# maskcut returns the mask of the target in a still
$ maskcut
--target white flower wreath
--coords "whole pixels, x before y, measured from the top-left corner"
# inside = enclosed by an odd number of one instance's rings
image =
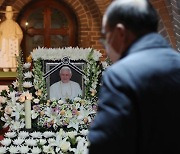
[[[91,100],[92,101],[96,101],[97,99],[97,95],[98,89],[100,85],[100,79],[102,72],[105,68],[104,62],[101,63],[100,58],[102,55],[100,52],[91,48],[84,48],[86,49],[75,47],[76,48],[71,47],[61,48],[53,48],[55,49],[49,48],[43,48],[37,47],[39,48],[34,49],[32,53],[31,54],[34,61],[34,70],[33,68],[34,76],[34,85],[36,89],[40,89],[44,92],[46,92],[45,87],[43,80],[42,65],[41,61],[44,60],[50,60],[54,61],[56,60],[60,60],[64,57],[68,57],[72,60],[83,60],[87,63],[85,70],[84,69],[85,75],[84,77],[85,81],[85,99]]]
[[[70,48],[56,49],[38,48],[34,50],[32,54],[33,62],[33,69],[31,63],[27,63],[23,64],[19,56],[18,61],[19,65],[17,71],[17,80],[9,87],[9,91],[4,91],[0,94],[2,97],[0,105],[0,111],[1,117],[0,122],[0,126],[6,127],[9,126],[10,130],[15,132],[10,132],[5,135],[5,139],[0,143],[4,146],[0,148],[1,153],[12,152],[19,152],[23,151],[37,153],[52,151],[55,153],[67,152],[78,153],[87,151],[88,145],[87,132],[88,134],[88,127],[95,115],[97,110],[97,98],[98,88],[100,84],[100,79],[102,72],[105,68],[106,64],[100,62],[101,52],[89,48],[85,49],[79,48]],[[86,61],[85,76],[85,97],[83,98],[76,97],[74,100],[67,102],[60,100],[55,100],[53,101],[47,100],[46,85],[43,77],[42,60],[61,60],[64,56],[68,56],[71,60],[82,60]],[[28,132],[21,131],[25,128],[25,116],[24,103],[27,99],[31,101],[32,107],[31,112],[31,116],[33,123],[33,127],[40,132],[35,132],[31,133],[29,138]],[[42,137],[41,132],[45,131],[44,135],[45,139],[40,138]],[[53,132],[45,132],[50,129],[54,131]],[[23,142],[21,148],[18,147],[21,142]],[[16,138],[14,141],[11,141],[11,137]],[[36,146],[37,143],[42,146]],[[46,138],[47,135],[50,138]],[[31,145],[31,148],[27,147]],[[54,132],[56,135],[53,136]]]

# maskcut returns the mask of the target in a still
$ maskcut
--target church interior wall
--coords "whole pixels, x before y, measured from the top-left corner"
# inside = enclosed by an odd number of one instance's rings
[[[85,48],[87,47],[91,47],[101,51],[104,57],[105,57],[105,51],[99,41],[99,40],[101,36],[101,26],[102,16],[105,10],[109,4],[112,0],[62,0],[70,6],[75,13],[77,17],[79,26],[78,29],[78,46]],[[177,38],[178,36],[175,31],[175,27],[177,30],[177,26],[174,26],[173,13],[173,8],[178,8],[173,6],[177,5],[174,0],[173,1],[169,0],[149,0],[152,4],[157,10],[159,14],[160,18],[159,25],[159,33],[163,35],[175,49],[178,48],[177,43],[178,45]],[[13,6],[15,10],[21,11],[25,5],[27,5],[31,0],[4,0],[4,1],[1,5],[0,9],[2,10],[7,5],[11,5]]]
[[[62,0],[70,6],[75,13],[77,17],[78,21],[78,46],[83,48],[90,47],[94,48],[101,51],[104,57],[106,56],[105,51],[99,41],[101,37],[101,26],[102,16],[107,7],[112,0]],[[161,34],[168,40],[170,44],[173,48],[178,49],[180,45],[179,41],[180,41],[179,35],[180,31],[177,27],[176,23],[180,23],[176,21],[177,17],[177,12],[178,4],[177,0],[149,0],[152,4],[157,10],[160,16],[159,27],[158,31]],[[34,0],[1,0],[1,4],[0,9],[3,10],[7,5],[11,5],[14,9],[19,11],[20,12],[23,8],[25,6],[30,2]],[[2,21],[3,19],[2,13],[0,17]],[[15,19],[18,15],[18,13],[15,17]],[[174,19],[175,14],[176,18]],[[178,13],[180,14],[180,10]]]

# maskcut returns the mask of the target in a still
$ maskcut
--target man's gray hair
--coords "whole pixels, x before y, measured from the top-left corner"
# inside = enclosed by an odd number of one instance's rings
[[[72,73],[71,69],[67,66],[63,66],[60,70],[59,72],[61,75],[62,71],[69,71],[71,75]]]
[[[113,28],[119,23],[123,24],[126,28],[135,34],[139,37],[143,36],[145,34],[153,32],[157,32],[158,28],[158,16],[157,12],[149,1],[150,0],[114,0],[111,5],[109,5],[105,13],[105,15],[107,19],[108,26],[112,29]]]

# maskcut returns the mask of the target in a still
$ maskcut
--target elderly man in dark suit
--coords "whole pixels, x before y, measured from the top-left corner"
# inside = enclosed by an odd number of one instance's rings
[[[98,106],[98,112],[89,130],[88,138],[90,142],[89,153],[92,154],[115,154],[113,153],[122,154],[180,154],[180,128],[179,124],[180,120],[180,54],[171,48],[164,38],[157,33],[158,19],[156,11],[147,0],[115,0],[107,9],[103,18],[103,23],[102,32],[106,38],[102,42],[105,46],[108,55],[114,63],[111,67],[109,67],[103,76],[103,84],[100,92]]]

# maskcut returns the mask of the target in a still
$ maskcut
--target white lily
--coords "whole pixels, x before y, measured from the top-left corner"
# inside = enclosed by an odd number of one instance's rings
[[[36,119],[39,115],[39,113],[33,110],[31,110],[31,115],[32,119]]]
[[[16,106],[13,107],[13,111],[11,115],[11,117],[15,117],[15,121],[19,121],[20,120],[20,116],[23,115],[25,115],[25,113],[23,109],[24,108],[24,104],[21,104],[17,103]]]
[[[19,98],[17,96],[16,98],[16,93],[18,92],[12,91],[14,92],[10,92],[8,95],[8,97],[10,97],[13,104],[15,104],[17,99]]]
[[[81,120],[76,119],[78,118],[72,118],[69,123],[67,127],[68,128],[73,128],[77,130],[75,131],[78,131],[80,122]]]
[[[62,151],[63,152],[67,152],[70,148],[70,142],[66,141],[67,139],[68,138],[64,138],[62,141],[61,143],[60,141],[60,147]]]
[[[14,87],[15,88],[19,86],[19,82],[16,80],[15,82],[14,80],[12,84]]]
[[[11,130],[18,130],[22,128],[24,128],[25,124],[25,122],[23,121],[12,121],[10,127]]]
[[[70,131],[72,132],[67,132],[69,138],[70,137],[72,139],[74,139],[76,137],[77,133],[76,131]]]

